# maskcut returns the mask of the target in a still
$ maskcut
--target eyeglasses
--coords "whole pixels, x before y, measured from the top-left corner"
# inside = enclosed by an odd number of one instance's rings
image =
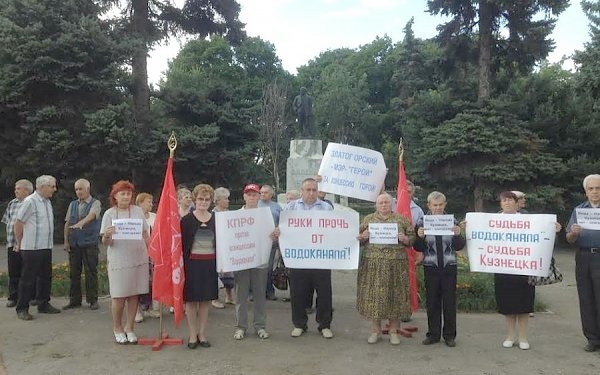
[[[210,202],[213,200],[210,198],[198,198],[195,200],[202,202]]]

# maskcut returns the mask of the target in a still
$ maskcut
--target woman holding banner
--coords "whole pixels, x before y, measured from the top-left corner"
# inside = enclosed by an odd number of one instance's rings
[[[502,345],[506,348],[510,348],[514,346],[516,340],[518,340],[519,348],[523,350],[531,349],[527,337],[529,314],[534,312],[535,287],[528,284],[528,275],[499,274],[495,274],[495,295],[498,312],[505,316],[507,327],[507,336]],[[501,209],[501,213],[510,215],[519,214],[518,198],[512,191],[504,191],[499,196]],[[556,232],[560,231],[561,227],[559,223],[556,223]]]
[[[384,318],[389,320],[389,334],[390,344],[397,345],[401,342],[398,333],[400,326],[400,318],[411,313],[408,271],[408,260],[406,250],[415,242],[415,232],[410,222],[402,216],[392,212],[392,198],[387,192],[378,196],[375,207],[377,212],[366,216],[360,226],[358,240],[364,245],[362,249],[359,263],[357,285],[357,309],[361,315],[371,320],[372,330],[367,342],[373,344],[377,342],[381,334],[381,322]],[[397,244],[376,244],[371,242],[370,224],[382,224],[391,223],[397,224],[397,231],[393,231],[397,238]]]
[[[147,294],[149,290],[149,260],[147,250],[149,238],[149,227],[145,219],[143,211],[140,207],[133,205],[134,185],[128,181],[121,180],[114,184],[110,193],[110,202],[112,207],[104,213],[100,232],[103,245],[107,246],[107,263],[110,294],[112,299],[111,307],[115,340],[118,344],[137,343],[137,337],[133,331],[135,315],[138,309],[139,295]],[[128,232],[136,232],[127,234],[127,239],[123,238],[124,234],[118,230],[115,221],[121,219],[130,219],[131,224]],[[126,325],[122,327],[122,317],[126,307]]]
[[[218,285],[216,267],[216,249],[214,216],[208,210],[213,199],[213,188],[205,184],[199,184],[193,190],[192,194],[195,205],[195,210],[181,218],[181,231],[185,274],[184,291],[185,308],[189,331],[188,347],[194,350],[197,346],[206,347],[211,346],[205,335],[209,308],[212,300],[218,299]]]

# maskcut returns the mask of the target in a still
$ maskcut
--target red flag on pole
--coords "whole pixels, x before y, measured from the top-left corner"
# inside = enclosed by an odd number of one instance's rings
[[[153,261],[154,267],[152,289],[152,299],[174,308],[175,326],[179,324],[184,315],[183,300],[184,277],[180,222],[175,186],[172,173],[173,159],[171,156],[168,160],[163,187],[150,241],[149,254]]]
[[[414,225],[412,218],[410,207],[411,200],[408,193],[407,186],[407,181],[403,161],[399,160],[398,182],[397,193],[397,213],[405,217]],[[416,252],[411,246],[407,251],[409,266],[410,304],[411,302],[411,308],[413,312],[417,310],[419,306],[418,295],[418,289],[415,264]]]

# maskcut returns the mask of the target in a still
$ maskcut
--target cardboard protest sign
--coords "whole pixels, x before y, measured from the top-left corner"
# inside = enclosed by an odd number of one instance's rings
[[[454,235],[454,231],[455,221],[454,215],[425,215],[423,218],[423,224],[425,235]]]
[[[143,223],[143,219],[136,219],[126,218],[124,219],[113,219],[111,224],[115,227],[115,231],[112,236],[112,239],[119,240],[142,240]]]
[[[216,241],[217,271],[222,272],[228,272],[254,268],[267,264],[272,246],[271,234],[275,228],[271,212],[267,206],[259,208],[220,212],[216,212]]]
[[[466,239],[470,266],[471,271],[478,272],[498,273],[539,276],[548,276],[556,233],[555,231],[556,215],[535,215],[467,213]]]
[[[290,268],[327,269],[357,269],[359,257],[359,243],[357,238],[359,226],[359,216],[358,212],[342,211],[302,211],[290,210],[281,212],[279,229],[280,229],[279,245],[286,267]]]
[[[319,190],[331,193],[365,200],[375,202],[383,187],[385,178],[387,171],[383,157],[381,153],[368,149],[353,146],[334,143],[329,143],[324,154],[319,170],[319,175],[323,178],[319,184]]]
[[[398,244],[398,223],[369,223],[368,229],[369,233],[369,243],[374,244]]]

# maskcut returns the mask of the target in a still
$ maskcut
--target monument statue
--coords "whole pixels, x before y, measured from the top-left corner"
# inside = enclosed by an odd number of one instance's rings
[[[300,94],[295,97],[293,103],[293,107],[296,113],[300,129],[300,136],[308,138],[314,138],[314,130],[312,124],[312,98],[308,95],[306,87],[302,87]]]

